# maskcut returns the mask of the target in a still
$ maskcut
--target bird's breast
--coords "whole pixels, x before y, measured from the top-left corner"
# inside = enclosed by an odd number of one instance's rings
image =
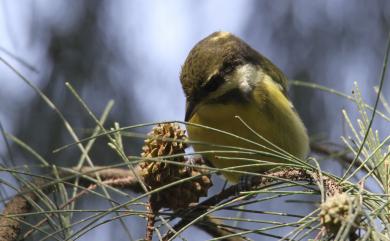
[[[209,103],[200,103],[195,112],[189,121],[191,123],[207,126],[242,137],[248,141],[237,138],[224,133],[197,126],[190,125],[187,127],[189,134],[190,140],[204,143],[194,145],[195,151],[228,150],[228,148],[213,146],[209,144],[244,148],[265,151],[258,144],[270,147],[270,145],[263,141],[258,135],[260,135],[275,145],[295,156],[300,158],[304,158],[308,151],[308,140],[305,128],[302,122],[289,101],[283,94],[278,86],[271,80],[264,79],[261,84],[255,88],[249,101],[229,101]],[[253,158],[263,160],[280,162],[281,160],[264,156],[251,156],[240,154],[233,154],[209,154],[205,156],[218,168],[223,168],[254,163],[241,159],[248,158]],[[229,180],[234,182],[238,181],[240,174],[223,173]],[[239,116],[250,128],[246,127],[236,116]],[[257,168],[258,172],[264,170],[264,168]],[[217,156],[231,157],[226,159]],[[255,144],[249,142],[255,142]]]

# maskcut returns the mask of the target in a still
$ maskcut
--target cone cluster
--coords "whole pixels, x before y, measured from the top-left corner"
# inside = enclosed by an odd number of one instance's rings
[[[191,168],[184,165],[178,165],[175,163],[187,163],[184,157],[187,137],[184,130],[177,124],[171,123],[166,123],[155,126],[148,136],[142,149],[143,151],[141,154],[144,160],[140,165],[142,169],[142,175],[146,184],[150,190],[162,187],[168,184],[194,176],[199,176],[189,180],[162,190],[156,193],[154,197],[155,204],[159,208],[170,208],[174,210],[188,207],[192,203],[198,202],[200,197],[207,195],[207,191],[212,184],[209,176],[200,168]]]
[[[336,234],[344,222],[348,221],[349,214],[352,207],[352,197],[345,193],[335,194],[333,197],[328,198],[326,202],[322,203],[320,209],[321,207],[320,217],[321,223],[326,229],[328,233]]]

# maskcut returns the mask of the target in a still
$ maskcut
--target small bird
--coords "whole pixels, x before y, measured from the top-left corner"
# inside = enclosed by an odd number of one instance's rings
[[[191,141],[195,141],[194,150],[200,152],[210,152],[203,156],[214,166],[218,168],[228,168],[233,170],[263,173],[276,166],[280,163],[287,163],[286,159],[273,155],[261,154],[262,152],[273,153],[280,153],[281,149],[294,156],[301,159],[305,158],[309,150],[309,141],[306,129],[304,125],[289,99],[287,93],[287,87],[288,81],[284,74],[269,60],[263,56],[239,38],[228,32],[215,32],[197,43],[190,52],[182,68],[180,79],[186,98],[186,108],[185,121],[190,123],[187,127],[189,137]],[[254,154],[232,153],[210,153],[216,150],[232,150],[226,146],[255,150]],[[239,181],[242,174],[225,170],[221,172],[229,181],[235,183]],[[243,140],[202,126],[207,126],[239,136],[247,140]],[[271,151],[280,148],[277,152]],[[271,162],[277,165],[269,165]]]

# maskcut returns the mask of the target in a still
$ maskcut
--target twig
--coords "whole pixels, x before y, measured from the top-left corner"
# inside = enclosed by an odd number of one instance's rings
[[[158,202],[156,202],[156,195],[151,195],[149,202],[147,206],[148,211],[147,218],[147,223],[145,239],[147,241],[152,241],[153,238],[154,226],[156,218],[156,213],[157,215],[159,208],[160,210],[160,206],[158,206]]]
[[[230,197],[236,196],[240,189],[240,185],[236,184],[229,187],[218,194],[206,200],[189,210],[186,210],[185,214],[181,215],[183,219],[173,227],[173,231],[171,230],[164,235],[163,240],[166,241],[172,238],[175,234],[177,232],[193,221],[195,217],[198,217],[202,215],[207,212],[209,208],[216,205],[222,201]],[[252,188],[259,189],[273,182],[278,181],[282,179],[293,181],[306,181],[311,182],[318,181],[319,177],[317,173],[302,169],[291,168],[291,169],[282,170],[273,172],[266,175],[256,176],[252,179]],[[327,177],[323,177],[322,181],[324,184],[327,197],[328,196],[332,196],[337,193],[341,193],[341,187],[333,180]]]
[[[90,167],[84,167],[78,170],[76,168],[67,170],[62,170],[60,173],[61,181],[71,182],[75,177],[80,177],[81,185],[89,187],[88,190],[98,184],[94,180],[98,174],[101,178],[102,184],[124,189],[129,189],[136,192],[143,191],[132,171],[118,168]],[[30,202],[37,200],[38,195],[30,187],[22,187],[20,193],[8,202],[5,209],[0,217],[0,239],[6,241],[11,241],[15,240],[19,234],[22,221],[20,217],[16,218],[11,216],[30,212],[32,207]],[[222,201],[231,197],[236,196],[239,192],[239,185],[233,185],[192,208],[188,208],[182,212],[175,214],[183,219],[173,227],[173,230],[168,231],[164,237],[164,240],[168,240],[178,231],[188,224],[197,217],[206,213],[209,208],[216,205]],[[319,177],[318,173],[300,169],[287,169],[269,173],[266,175],[261,175],[253,178],[252,187],[258,189],[276,181],[284,180],[295,181],[304,181],[313,182],[318,181]],[[206,216],[201,223],[194,223],[197,227],[214,236],[219,237],[234,233],[234,232],[222,227]],[[325,187],[326,195],[331,196],[341,191],[341,187],[334,180],[324,176],[322,182]],[[37,179],[32,182],[44,193],[48,193],[52,190],[52,186],[59,181],[49,183],[43,179]],[[151,215],[148,224],[148,234],[147,238],[151,239],[154,227],[154,219]],[[246,240],[241,237],[231,237],[224,240],[237,241]],[[149,214],[155,215],[154,207]],[[211,225],[204,225],[205,222]],[[75,201],[73,199],[68,202]],[[141,170],[137,169],[138,173]]]
[[[32,207],[31,202],[35,202],[38,198],[36,191],[38,188],[42,187],[45,183],[43,179],[35,179],[29,186],[25,186],[21,188],[21,194],[17,195],[5,205],[5,209],[0,217],[0,239],[3,241],[11,241],[16,240],[19,234],[21,228],[21,224],[24,218],[25,217],[20,217],[16,218],[12,217],[6,217],[9,215],[16,215],[25,213],[29,212]],[[40,190],[44,192],[49,192],[51,188],[46,187]],[[32,185],[35,188],[31,188]],[[27,189],[29,191],[26,193]]]
[[[40,189],[40,191],[46,194],[51,193],[53,185],[57,184],[57,181],[47,183],[49,182],[42,178],[35,178],[27,185],[22,187],[19,193],[7,203],[0,217],[0,240],[5,241],[11,241],[16,240],[20,232],[22,222],[24,218],[20,217],[16,218],[12,216],[30,212],[32,208],[31,202],[38,200],[39,195],[35,190]],[[78,176],[81,178],[81,185],[86,186],[93,186],[97,184],[90,179],[95,179],[99,175],[103,184],[124,189],[130,189],[136,192],[140,192],[141,188],[137,180],[132,171],[118,168],[107,168],[94,166],[96,167],[84,167],[80,169],[75,168],[67,170],[62,170],[60,173],[60,177],[68,182],[69,182]]]
[[[81,191],[76,195],[65,203],[61,205],[60,205],[58,209],[62,209],[69,205],[73,202],[89,192],[96,189],[99,186],[96,184],[90,184],[87,188]],[[118,185],[123,187],[125,183],[131,183],[130,179],[127,177],[120,177],[118,178],[114,178],[102,181],[102,184],[107,185],[113,186],[117,186]],[[48,220],[48,219],[49,218],[45,217],[31,228],[31,229],[24,234],[23,239],[25,239],[31,235],[36,229]],[[121,170],[115,170],[117,173],[123,171]],[[108,177],[110,176],[105,176]],[[52,214],[47,214],[50,215]]]

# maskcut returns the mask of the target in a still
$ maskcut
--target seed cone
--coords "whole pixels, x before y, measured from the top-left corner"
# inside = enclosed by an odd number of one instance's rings
[[[353,209],[353,198],[348,195],[349,194],[344,193],[340,193],[335,195],[331,197],[325,202],[321,204],[321,211],[319,215],[320,217],[321,223],[325,228],[328,234],[336,234],[339,230],[343,223],[350,221],[350,214]]]
[[[189,177],[198,176],[198,177],[162,190],[156,193],[153,199],[155,207],[160,208],[170,208],[174,210],[188,207],[192,203],[198,202],[200,197],[207,195],[207,191],[212,185],[210,178],[202,168],[193,168],[182,165],[177,165],[173,163],[167,163],[166,161],[182,163],[186,162],[184,155],[187,144],[184,142],[187,138],[185,131],[178,124],[170,123],[159,124],[149,133],[142,150],[141,156],[145,159],[140,165],[145,183],[151,190],[162,187],[166,185]],[[179,155],[175,157],[166,157],[171,155]]]

